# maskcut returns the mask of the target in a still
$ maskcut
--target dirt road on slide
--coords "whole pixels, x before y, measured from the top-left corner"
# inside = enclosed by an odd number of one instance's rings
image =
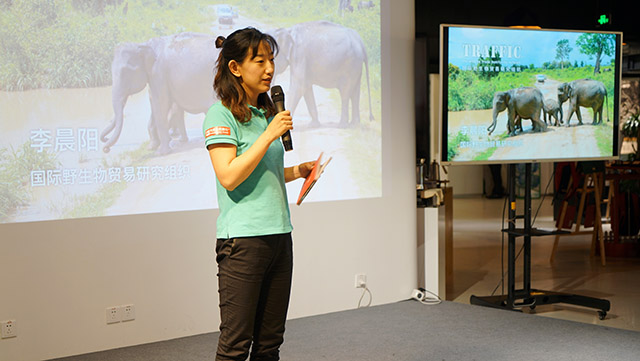
[[[504,158],[533,160],[542,159],[586,157],[595,157],[600,155],[595,137],[595,127],[590,125],[585,125],[581,126],[572,126],[568,128],[564,126],[548,126],[547,131],[543,132],[534,132],[530,129],[513,137],[507,138],[512,141],[516,141],[517,146],[510,148],[498,148],[493,154],[492,159],[504,159]]]

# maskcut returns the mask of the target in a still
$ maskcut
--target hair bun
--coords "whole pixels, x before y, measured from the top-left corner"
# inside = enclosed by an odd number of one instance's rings
[[[222,48],[223,44],[226,39],[224,36],[218,36],[216,39],[215,44],[216,48]]]

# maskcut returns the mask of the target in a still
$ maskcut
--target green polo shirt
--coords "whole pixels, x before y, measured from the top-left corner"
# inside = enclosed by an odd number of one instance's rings
[[[232,191],[226,190],[216,177],[217,196],[220,214],[217,220],[217,237],[223,239],[287,233],[293,230],[290,219],[290,213],[284,179],[284,149],[280,141],[274,141],[270,145],[266,153],[250,176],[242,183]],[[236,146],[238,157],[248,150],[265,130],[271,119],[265,118],[264,110],[249,106],[253,116],[249,122],[241,123],[236,120],[230,111],[221,102],[217,102],[208,110],[203,125],[203,131],[205,138],[205,145],[224,143]]]

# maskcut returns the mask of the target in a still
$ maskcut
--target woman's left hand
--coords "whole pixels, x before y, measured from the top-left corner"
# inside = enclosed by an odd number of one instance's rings
[[[306,162],[299,164],[298,168],[299,166],[300,177],[305,178],[308,176],[313,168],[314,164],[315,166],[316,161],[309,161],[311,162]]]
[[[316,162],[314,160],[309,162],[304,162],[292,167],[288,167],[284,169],[285,182],[290,182],[300,178],[304,178],[308,177],[312,170]]]

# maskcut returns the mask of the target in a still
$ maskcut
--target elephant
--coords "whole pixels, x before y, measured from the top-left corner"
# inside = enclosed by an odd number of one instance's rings
[[[341,110],[340,125],[345,126],[349,124],[349,102],[351,102],[351,125],[360,124],[359,102],[360,98],[360,88],[363,62],[366,72],[367,88],[368,92],[370,120],[374,119],[372,111],[368,59],[364,43],[356,31],[328,21],[314,21],[294,25],[288,28],[275,29],[272,33],[279,46],[279,51],[275,60],[276,67],[275,72],[276,76],[290,68],[290,86],[288,91],[291,101],[286,105],[293,113],[301,98],[304,98],[311,117],[311,126],[320,126],[316,102],[313,90],[313,84],[326,88],[338,88],[341,99]]]
[[[220,50],[215,48],[215,37],[206,34],[190,33],[181,33],[152,39],[144,43],[125,43],[116,47],[112,64],[112,104],[114,111],[114,117],[111,122],[101,133],[101,139],[104,144],[103,151],[108,153],[121,134],[124,119],[123,113],[128,97],[141,91],[148,85],[151,108],[151,114],[148,128],[152,146],[160,155],[170,152],[170,127],[184,141],[188,140],[184,126],[184,111],[194,114],[205,113],[217,99],[212,88],[214,67]]]
[[[559,124],[563,124],[562,113],[561,106],[556,100],[551,98],[546,98],[548,99],[544,99],[543,109],[544,113],[544,117],[545,123],[551,124],[552,116],[555,120],[554,126],[558,126]]]
[[[582,125],[582,117],[580,111],[580,107],[593,108],[593,125],[602,123],[602,110],[606,100],[608,100],[607,91],[603,83],[599,81],[590,79],[579,79],[567,83],[563,83],[558,86],[558,101],[561,106],[565,101],[570,100],[570,112],[566,122],[569,127],[570,119],[575,111],[580,125]],[[608,107],[607,110],[607,121],[609,121],[608,116]],[[560,112],[562,118],[562,108]]]
[[[495,92],[493,100],[493,123],[487,128],[489,136],[495,130],[498,114],[508,108],[508,118],[507,129],[510,136],[514,136],[518,125],[522,128],[520,123],[522,119],[531,119],[534,131],[546,131],[547,125],[539,118],[543,107],[543,97],[541,91],[534,87],[521,87],[501,92]]]

